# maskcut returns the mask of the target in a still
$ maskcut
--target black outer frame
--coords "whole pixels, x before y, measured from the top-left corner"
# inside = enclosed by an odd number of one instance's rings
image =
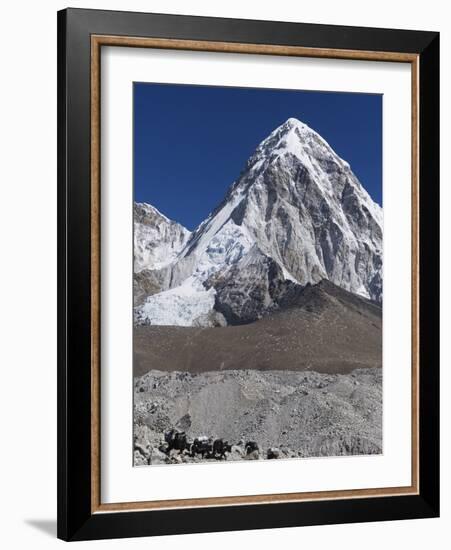
[[[429,32],[336,26],[76,9],[58,11],[58,537],[65,540],[80,540],[296,526],[436,517],[439,513],[439,33]],[[105,513],[91,514],[91,333],[90,316],[91,306],[90,255],[90,34],[181,39],[407,53],[420,55],[419,116],[420,176],[419,190],[420,240],[420,303],[420,426],[419,495],[202,508]]]

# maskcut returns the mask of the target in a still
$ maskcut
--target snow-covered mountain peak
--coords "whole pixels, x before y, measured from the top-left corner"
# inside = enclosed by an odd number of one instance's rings
[[[310,133],[317,134],[307,124],[294,117],[289,117],[286,121],[272,132],[281,136],[292,132],[296,130],[299,137],[306,136]]]
[[[150,297],[146,308],[137,312],[138,322],[160,322],[164,317],[154,312],[176,296],[177,307],[170,313],[173,321],[179,313],[184,323],[197,323],[200,317],[216,323],[219,319],[211,317],[212,308],[232,323],[248,321],[278,307],[278,301],[293,285],[301,287],[327,279],[347,290],[378,301],[382,301],[382,209],[370,197],[348,165],[316,131],[297,119],[289,118],[259,144],[240,175],[227,192],[223,200],[192,234],[148,205],[137,205],[138,213],[135,223],[141,224],[148,233],[145,250],[141,250],[140,239],[135,246],[135,267],[151,269],[162,291],[172,291],[160,297]],[[165,243],[154,252],[149,242]],[[135,241],[140,234],[135,225]],[[189,291],[198,296],[188,297]],[[193,307],[196,302],[203,307]]]
[[[191,234],[191,232],[178,223],[169,219],[156,208],[148,203],[140,203],[134,202],[134,268],[135,272],[139,272],[145,269],[153,270],[161,268],[173,262]]]
[[[148,203],[142,202],[135,202],[134,221],[142,222],[147,218],[150,220],[160,219],[171,224],[171,220],[152,205]]]
[[[338,156],[332,148],[322,136],[306,124],[297,119],[292,117],[279,126],[266,138],[259,144],[254,153],[249,160],[247,165],[247,169],[257,170],[262,167],[265,161],[273,161],[281,156],[292,155],[302,162],[306,163],[308,168],[314,160],[321,161],[327,158],[328,162],[336,164],[338,168],[344,169],[350,169],[349,164]]]
[[[292,117],[291,117],[287,119],[283,125],[284,125],[288,127],[307,127],[307,125],[299,120],[299,119]]]

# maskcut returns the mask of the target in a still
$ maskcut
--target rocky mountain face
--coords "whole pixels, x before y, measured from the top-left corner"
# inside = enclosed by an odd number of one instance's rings
[[[145,270],[145,280],[150,292],[135,308],[136,324],[191,325],[241,324],[255,320],[287,303],[288,297],[308,285],[326,279],[349,291],[380,303],[382,299],[382,208],[371,199],[346,162],[339,157],[319,134],[298,120],[290,118],[267,137],[257,148],[221,203],[193,233],[164,218],[163,229],[158,233],[159,219],[145,224],[137,219],[140,230],[135,232],[135,270],[139,275]],[[153,217],[146,212],[158,212],[148,205],[136,205],[145,219]],[[147,292],[140,282],[141,297]]]
[[[133,214],[134,224],[134,299],[135,305],[143,303],[147,297],[158,292],[167,285],[160,278],[159,274],[162,268],[175,262],[179,253],[187,241],[191,233],[181,225],[169,219],[152,206],[148,204],[135,202]]]

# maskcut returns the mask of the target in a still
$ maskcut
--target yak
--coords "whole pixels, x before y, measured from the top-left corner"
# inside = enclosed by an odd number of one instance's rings
[[[220,459],[225,458],[225,454],[228,452],[231,452],[231,445],[228,444],[228,441],[224,441],[221,437],[221,439],[216,439],[213,443],[212,457]]]
[[[250,455],[252,452],[257,451],[258,453],[259,449],[258,444],[254,441],[248,441],[245,445],[245,447],[246,455]]]
[[[167,450],[168,454],[172,449],[178,450],[180,452],[188,448],[188,443],[187,438],[185,432],[179,432],[173,429],[163,435],[168,446]]]
[[[213,451],[213,444],[212,439],[205,436],[200,436],[202,437],[195,438],[193,443],[191,446],[191,456],[193,457],[197,454],[201,454],[204,459],[206,455],[208,459],[210,457]]]

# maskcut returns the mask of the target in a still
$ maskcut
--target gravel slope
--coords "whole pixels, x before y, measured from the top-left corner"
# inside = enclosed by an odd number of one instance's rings
[[[183,431],[192,439],[203,435],[215,438],[223,438],[233,444],[232,452],[227,454],[227,460],[250,458],[267,458],[268,448],[277,448],[279,458],[290,457],[334,456],[354,454],[376,454],[382,452],[382,370],[378,368],[358,369],[346,374],[285,371],[231,370],[199,373],[151,371],[135,379],[134,400],[135,465],[199,461],[201,458],[191,458],[186,454],[172,453],[168,456],[158,450],[164,440],[164,432],[172,428]],[[250,440],[257,442],[260,449],[258,456],[246,457],[243,443]]]
[[[140,326],[134,328],[134,376],[140,376],[151,370],[173,371],[206,372],[231,369],[285,370],[298,371],[313,370],[326,373],[348,373],[357,368],[380,367],[382,362],[382,311],[380,307],[369,301],[339,288],[328,281],[323,281],[317,285],[308,287],[298,295],[287,296],[288,305],[253,323],[237,326],[206,328],[163,326]]]

